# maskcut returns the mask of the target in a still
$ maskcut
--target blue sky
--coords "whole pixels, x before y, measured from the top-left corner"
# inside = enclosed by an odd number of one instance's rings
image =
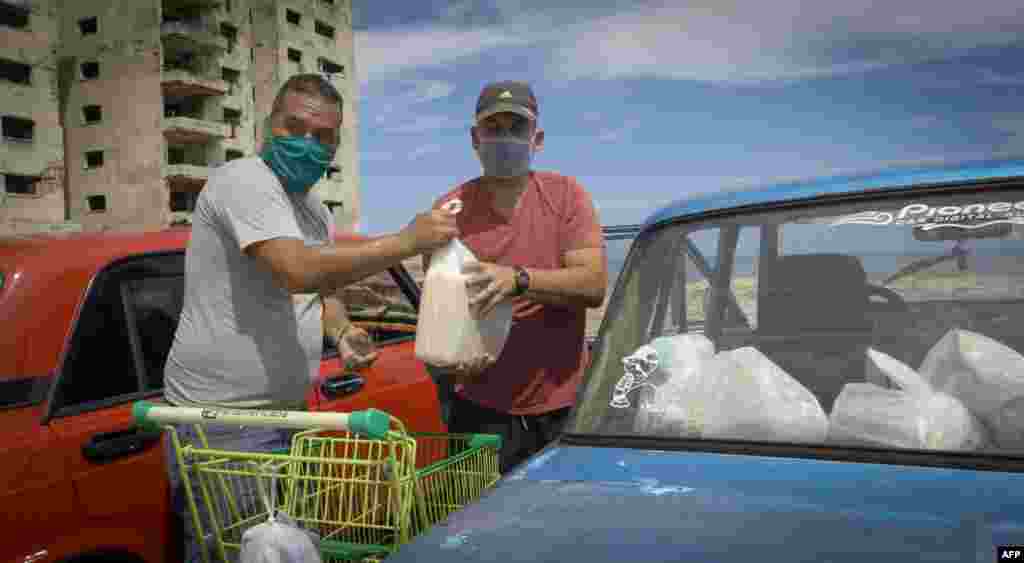
[[[547,147],[535,158],[535,167],[575,175],[592,194],[604,224],[639,223],[656,208],[686,194],[824,175],[856,173],[905,164],[966,161],[997,156],[1024,156],[1024,13],[1018,0],[874,0],[716,0],[712,2],[590,0],[584,7],[546,0],[376,2],[353,0],[360,96],[361,230],[372,235],[397,230],[447,189],[481,172],[468,140],[473,106],[482,84],[495,79],[528,79],[538,96]]]

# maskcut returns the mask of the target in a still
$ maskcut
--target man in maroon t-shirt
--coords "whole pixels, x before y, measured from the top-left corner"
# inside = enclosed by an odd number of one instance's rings
[[[436,208],[457,197],[464,205],[457,218],[462,242],[481,260],[467,283],[476,314],[486,317],[500,301],[513,301],[513,325],[500,358],[480,358],[470,364],[447,370],[433,369],[443,397],[449,396],[449,426],[452,432],[481,432],[502,434],[501,469],[503,473],[546,445],[558,434],[573,403],[589,356],[584,340],[586,309],[602,306],[607,287],[607,261],[600,223],[588,192],[573,178],[550,172],[535,172],[530,169],[532,154],[542,148],[544,133],[538,126],[538,105],[530,86],[521,82],[497,82],[484,87],[476,105],[476,124],[471,130],[472,144],[483,166],[483,175],[451,190],[435,203]],[[455,382],[454,397],[445,391]]]

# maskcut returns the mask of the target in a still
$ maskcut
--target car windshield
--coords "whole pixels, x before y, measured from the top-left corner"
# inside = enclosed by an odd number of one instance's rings
[[[1024,449],[1024,189],[943,194],[933,192],[850,203],[819,204],[670,224],[644,233],[634,244],[605,317],[571,432],[580,434],[807,444],[837,447],[1010,454]]]

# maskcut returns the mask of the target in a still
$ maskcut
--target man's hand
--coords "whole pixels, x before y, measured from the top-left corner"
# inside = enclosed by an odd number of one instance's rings
[[[404,246],[413,254],[424,254],[440,248],[459,235],[455,214],[442,210],[433,210],[429,212],[418,214],[399,234]]]
[[[346,369],[361,369],[369,367],[378,357],[376,347],[365,330],[359,327],[350,324],[345,328],[337,331],[332,335]]]
[[[471,310],[477,318],[481,319],[486,317],[499,303],[514,296],[516,289],[515,272],[513,268],[496,264],[484,262],[466,264],[463,268],[463,273],[469,275],[466,284],[468,292],[471,297],[469,302]]]

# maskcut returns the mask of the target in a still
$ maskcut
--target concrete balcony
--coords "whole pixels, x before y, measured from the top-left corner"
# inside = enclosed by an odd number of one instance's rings
[[[229,90],[229,84],[224,80],[198,74],[185,69],[164,69],[161,76],[162,88],[165,95],[180,96],[186,96],[195,95],[204,96],[225,95]]]
[[[169,186],[172,190],[179,191],[198,191],[204,186],[208,178],[209,172],[209,167],[204,165],[182,164],[165,164],[163,167],[163,175]]]
[[[195,48],[211,51],[226,51],[228,47],[228,39],[220,34],[219,29],[214,26],[196,22],[169,21],[161,24],[161,37],[166,45],[170,47]]]
[[[225,123],[187,117],[164,117],[163,122],[163,130],[165,138],[169,141],[175,143],[203,143],[227,137],[231,134],[231,127]]]

